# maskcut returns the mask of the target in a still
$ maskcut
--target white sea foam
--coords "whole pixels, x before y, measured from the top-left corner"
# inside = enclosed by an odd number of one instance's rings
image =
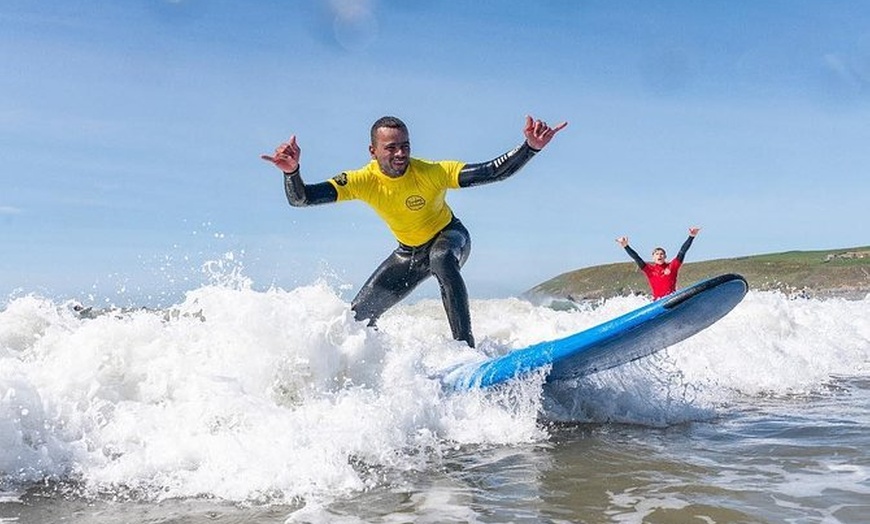
[[[16,491],[47,480],[64,482],[89,495],[108,489],[147,499],[207,495],[234,501],[289,502],[357,492],[380,483],[385,472],[429,468],[443,454],[464,445],[501,445],[544,441],[548,436],[544,419],[665,425],[710,417],[718,406],[746,396],[816,392],[837,376],[866,376],[870,354],[870,301],[792,299],[777,293],[751,292],[737,308],[714,326],[656,356],[585,379],[558,402],[542,397],[542,373],[497,390],[447,395],[435,375],[447,367],[571,333],[618,316],[647,302],[641,297],[623,297],[562,312],[515,298],[472,301],[477,351],[451,340],[441,304],[433,299],[400,305],[383,317],[378,332],[354,321],[347,302],[324,281],[293,289],[252,290],[250,282],[238,276],[190,291],[179,304],[160,310],[110,310],[86,319],[69,304],[29,295],[8,300],[0,315],[0,490]]]

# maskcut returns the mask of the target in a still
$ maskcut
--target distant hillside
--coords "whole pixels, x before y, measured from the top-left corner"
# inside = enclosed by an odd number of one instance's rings
[[[822,251],[797,251],[697,262],[687,261],[680,271],[679,284],[684,286],[702,279],[726,273],[736,273],[744,275],[753,290],[779,290],[789,294],[798,294],[814,297],[843,297],[858,300],[870,293],[870,246],[861,247]],[[546,296],[556,298],[566,298],[577,301],[640,293],[649,294],[649,289],[645,278],[633,261],[585,268],[565,273],[534,287],[525,294],[532,296]]]

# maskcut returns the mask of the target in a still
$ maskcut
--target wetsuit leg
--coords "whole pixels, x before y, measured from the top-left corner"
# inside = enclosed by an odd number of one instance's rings
[[[429,265],[431,273],[435,276],[439,284],[443,303],[449,322],[454,339],[464,341],[471,347],[475,347],[471,324],[467,288],[461,275],[460,269],[470,255],[471,243],[469,233],[459,220],[454,218],[450,225],[439,233],[434,240],[429,253]]]
[[[420,282],[429,276],[427,260],[421,256],[426,252],[406,246],[400,246],[383,261],[362,287],[352,302],[352,307],[357,321],[368,320],[368,326],[374,326],[381,315],[387,310],[403,299],[415,289]]]

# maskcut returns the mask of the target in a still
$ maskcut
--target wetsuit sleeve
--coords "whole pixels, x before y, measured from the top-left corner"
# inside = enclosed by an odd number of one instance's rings
[[[459,188],[470,187],[499,181],[507,178],[514,174],[530,160],[538,151],[531,147],[524,141],[523,144],[504,154],[488,162],[480,163],[466,164],[459,173],[458,178]]]
[[[694,238],[693,236],[689,236],[685,242],[684,242],[675,258],[677,259],[682,263],[686,254],[686,253],[691,246],[693,242]]]
[[[337,201],[338,197],[336,189],[328,182],[323,182],[311,185],[306,185],[302,179],[298,169],[291,173],[284,173],[284,184],[286,197],[290,205],[294,207],[304,207],[335,202]]]
[[[639,256],[639,254],[628,245],[627,245],[623,248],[635,262],[642,271],[647,263]]]

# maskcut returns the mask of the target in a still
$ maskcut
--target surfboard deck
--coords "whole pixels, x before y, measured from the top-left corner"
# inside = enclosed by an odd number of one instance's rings
[[[726,315],[743,299],[748,290],[748,284],[742,275],[725,274],[699,282],[628,313],[588,329],[560,339],[538,343],[485,361],[461,365],[444,373],[441,378],[445,389],[459,391],[494,386],[533,372],[545,366],[552,366],[545,380],[549,383],[576,379],[648,356],[685,339],[708,327]]]

